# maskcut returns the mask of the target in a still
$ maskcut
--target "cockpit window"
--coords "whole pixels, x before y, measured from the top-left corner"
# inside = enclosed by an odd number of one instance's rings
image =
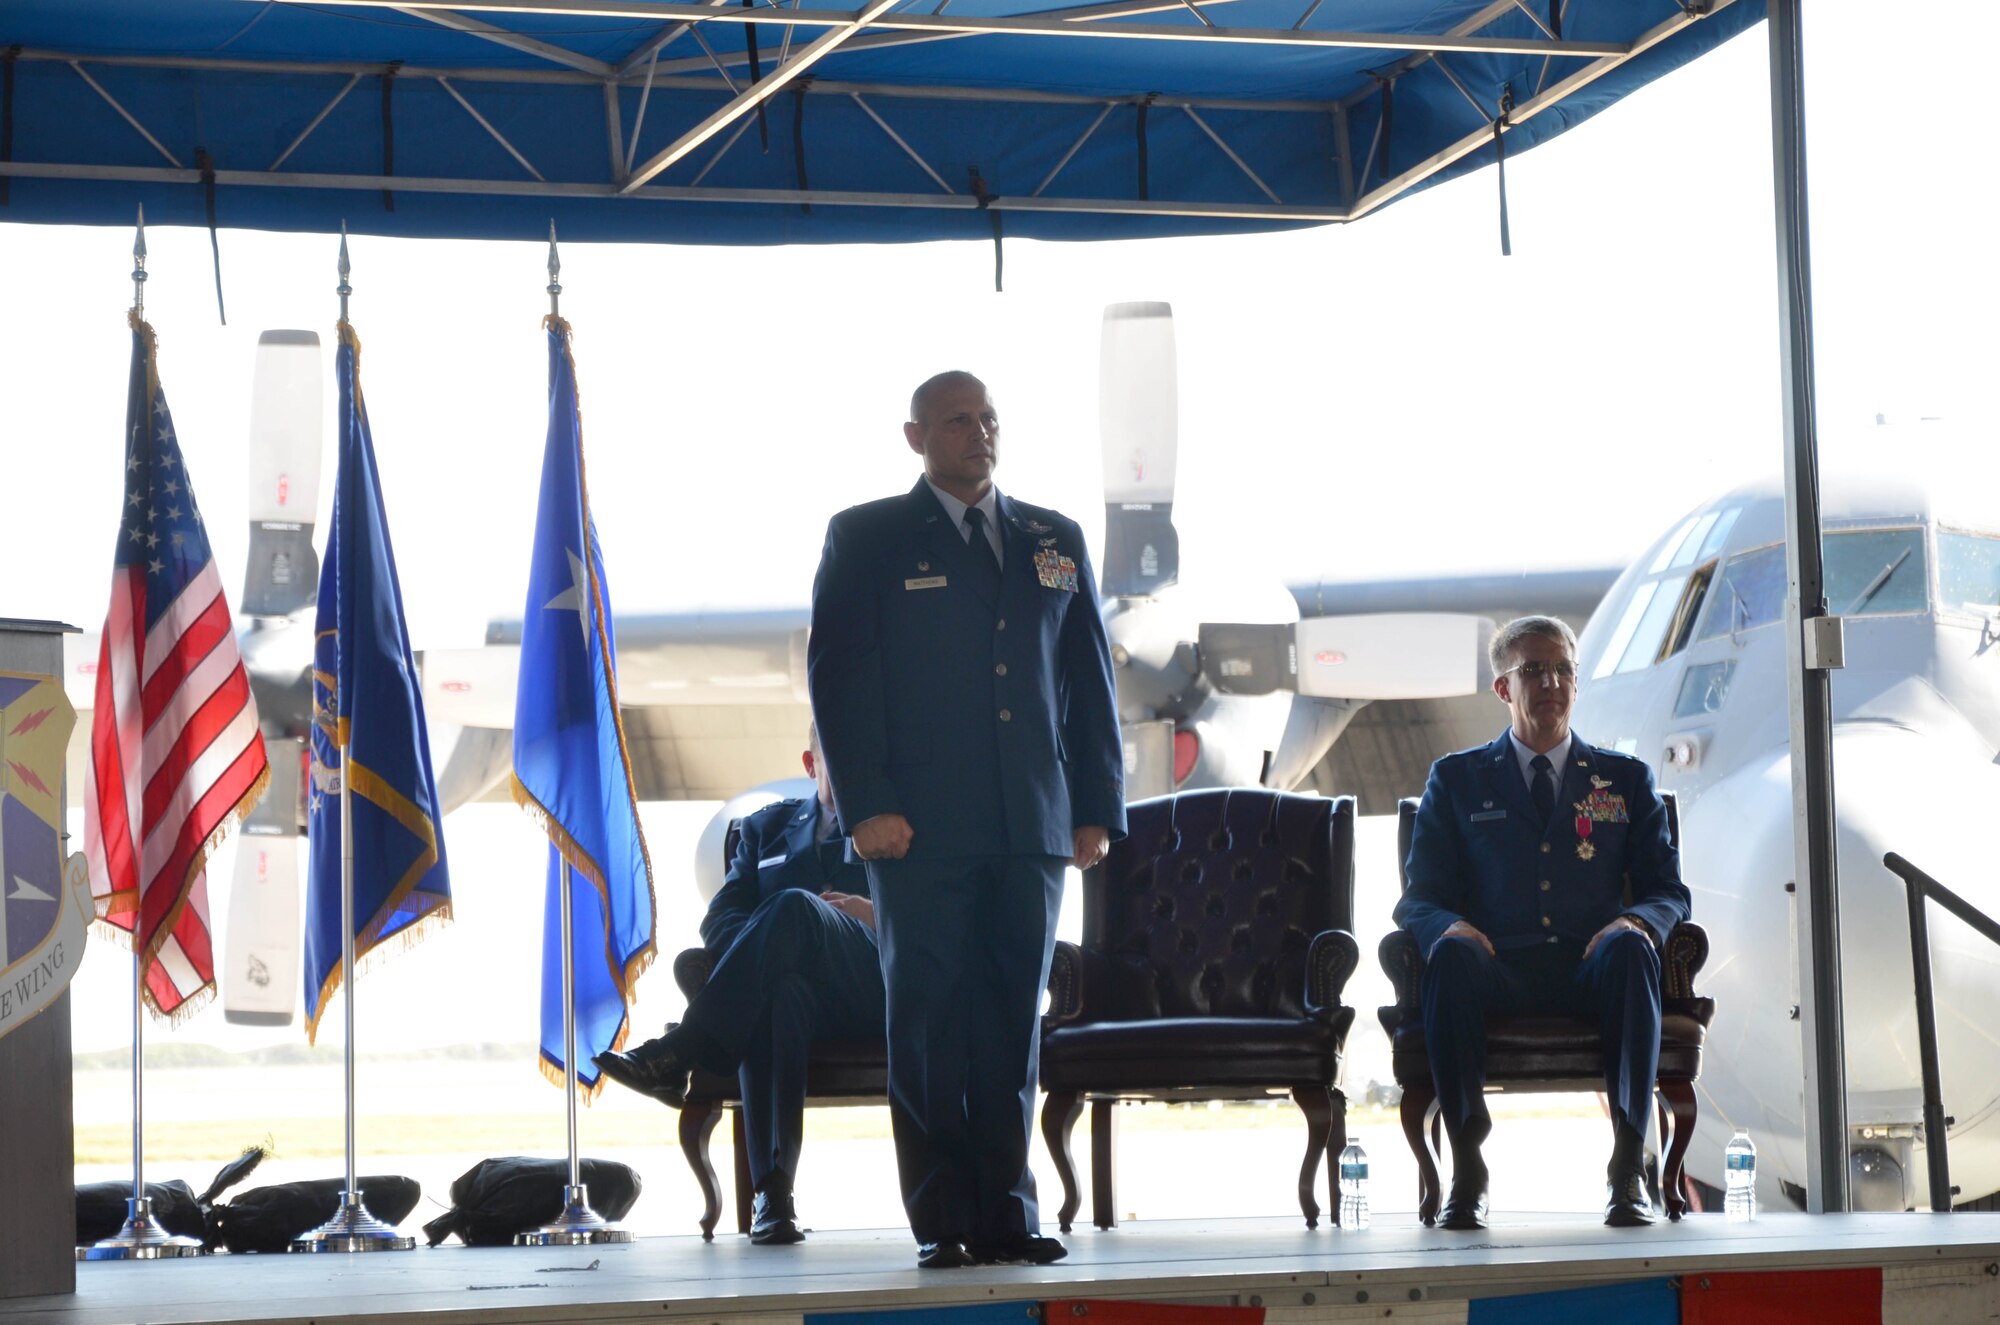
[[[1940,611],[1988,616],[2000,615],[2000,538],[1940,530],[1938,536]]]
[[[1688,667],[1673,711],[1676,718],[1702,718],[1720,711],[1726,698],[1737,664],[1734,657],[1718,662]]]
[[[1691,517],[1678,526],[1662,545],[1655,559],[1648,569],[1648,575],[1656,574],[1668,568],[1679,549],[1696,526],[1696,519]]]
[[[1922,611],[1927,607],[1928,590],[1922,528],[1838,532],[1824,537],[1824,579],[1829,611],[1842,616],[1852,616]]]
[[[1684,539],[1670,562],[1670,567],[1677,568],[1686,566],[1693,562],[1703,547],[1710,532],[1718,521],[1719,512],[1712,512],[1699,518],[1692,529]]]
[[[1741,553],[1729,559],[1722,571],[1718,588],[1713,593],[1697,639],[1705,640],[1756,628],[1778,620],[1783,616],[1787,579],[1784,544],[1779,543]]]
[[[1606,676],[1617,669],[1629,646],[1659,587],[1658,580],[1639,585],[1592,672],[1592,680]]]
[[[1697,559],[1706,560],[1715,556],[1722,550],[1742,508],[1738,507],[1723,511],[1710,530],[1700,549]]]
[[[1665,578],[1657,583],[1656,591],[1636,627],[1616,671],[1621,672],[1637,671],[1659,660],[1663,637],[1682,600],[1688,577],[1682,574]]]

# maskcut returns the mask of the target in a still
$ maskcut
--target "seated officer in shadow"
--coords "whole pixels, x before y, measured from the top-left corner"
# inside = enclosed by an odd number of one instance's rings
[[[667,1033],[623,1052],[600,1053],[594,1060],[607,1077],[678,1109],[685,1101],[691,1066],[739,1075],[754,1197],[751,1242],[782,1245],[803,1240],[792,1192],[801,1149],[808,1051],[816,1039],[881,1038],[886,1029],[884,994],[866,871],[847,854],[815,728],[811,730],[803,767],[817,782],[817,796],[776,802],[740,820],[740,838],[725,880],[701,923],[702,941],[716,961],[709,981]]]
[[[1577,695],[1576,643],[1566,623],[1533,615],[1501,626],[1489,646],[1495,693],[1513,714],[1510,728],[1487,746],[1448,755],[1434,763],[1415,822],[1407,866],[1408,885],[1393,914],[1425,957],[1421,1002],[1429,1058],[1454,1170],[1439,1226],[1464,1231],[1486,1226],[1488,1174],[1480,1149],[1492,1126],[1484,1098],[1487,1020],[1512,1015],[1579,1015],[1600,1025],[1613,1133],[1605,1224],[1619,1228],[1653,1223],[1644,1177],[1643,1145],[1652,1112],[1661,1025],[1660,952],[1672,927],[1689,916],[1690,894],[1682,882],[1665,806],[1645,762],[1585,743],[1568,725]]]

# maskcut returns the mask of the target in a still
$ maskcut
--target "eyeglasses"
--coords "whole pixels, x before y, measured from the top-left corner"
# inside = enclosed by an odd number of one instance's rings
[[[1577,677],[1576,666],[1571,662],[1563,660],[1552,662],[1527,662],[1508,669],[1502,675],[1517,673],[1529,684],[1558,685],[1574,683]]]

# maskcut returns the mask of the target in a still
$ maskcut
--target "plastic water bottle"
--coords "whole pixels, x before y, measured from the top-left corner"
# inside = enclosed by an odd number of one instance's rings
[[[1756,1148],[1745,1131],[1738,1128],[1727,1145],[1725,1151],[1726,1184],[1724,1206],[1726,1218],[1731,1222],[1750,1221],[1756,1217],[1755,1175],[1756,1163]]]
[[[1368,1228],[1370,1220],[1367,1192],[1368,1164],[1366,1152],[1357,1139],[1351,1139],[1339,1156],[1339,1221],[1343,1231],[1358,1231]]]

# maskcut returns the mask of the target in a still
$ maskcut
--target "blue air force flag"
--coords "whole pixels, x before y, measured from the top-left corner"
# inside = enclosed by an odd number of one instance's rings
[[[309,799],[310,850],[304,949],[304,988],[309,1041],[342,978],[340,778],[349,788],[354,861],[352,911],[357,972],[365,954],[395,940],[405,947],[450,915],[449,882],[426,722],[408,636],[359,376],[360,342],[344,320],[337,326],[338,468],[329,540],[320,577],[315,643],[312,784]]]
[[[564,1080],[560,911],[560,862],[567,858],[572,870],[572,949],[579,1081],[593,1092],[600,1084],[592,1056],[625,1043],[634,983],[655,956],[653,887],[620,717],[610,594],[587,497],[569,324],[553,316],[547,320],[549,352],[549,422],[525,611],[513,741],[514,795],[551,837],[543,960],[541,1060],[546,1075]]]

